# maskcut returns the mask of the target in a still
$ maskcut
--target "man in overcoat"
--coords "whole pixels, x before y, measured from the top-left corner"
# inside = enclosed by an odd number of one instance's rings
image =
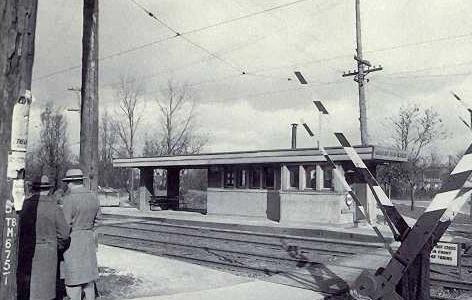
[[[67,294],[71,300],[81,300],[82,291],[85,295],[85,299],[90,300],[95,299],[95,287],[94,283],[99,277],[97,262],[94,227],[100,215],[100,209],[97,194],[86,188],[83,183],[84,178],[81,169],[71,169],[67,171],[66,176],[62,181],[67,182],[69,192],[63,197],[63,209],[66,222],[71,226],[71,242],[69,247],[64,253],[64,274]]]
[[[20,213],[20,217],[19,272],[18,280],[19,286],[18,299],[25,300],[29,299],[33,300],[50,300],[56,298],[57,252],[58,247],[67,247],[70,229],[66,223],[62,209],[57,203],[57,199],[50,193],[52,187],[49,183],[48,177],[44,175],[40,179],[34,178],[32,185],[32,196],[26,199]]]

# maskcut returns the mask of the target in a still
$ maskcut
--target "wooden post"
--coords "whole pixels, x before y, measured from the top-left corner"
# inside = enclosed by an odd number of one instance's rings
[[[2,0],[0,4],[0,12],[2,16],[0,20],[0,136],[0,224],[2,228],[0,232],[1,240],[0,248],[1,252],[0,299],[8,300],[17,298],[16,274],[18,261],[17,245],[18,229],[18,219],[16,211],[11,206],[11,194],[10,187],[11,183],[7,178],[8,155],[11,145],[13,107],[22,95],[26,95],[26,90],[31,90],[32,70],[34,59],[34,46],[37,6],[37,0]],[[24,178],[24,171],[18,174],[18,178]]]
[[[150,167],[140,168],[140,186],[139,190],[138,209],[141,211],[145,211],[150,209],[149,205],[149,201],[151,196],[155,196],[154,189],[154,169]]]
[[[411,266],[407,270],[397,286],[397,293],[402,296],[403,300],[430,300],[430,255],[432,248],[432,243],[428,242],[423,249],[415,259]]]
[[[360,0],[355,0],[356,20],[356,55],[354,58],[357,63],[357,71],[350,71],[341,75],[344,77],[350,76],[354,76],[354,81],[356,81],[358,85],[359,108],[359,112],[360,116],[359,119],[360,123],[361,143],[364,146],[369,144],[368,128],[367,123],[367,111],[365,93],[365,84],[369,80],[365,78],[369,73],[378,71],[382,70],[382,66],[373,67],[369,61],[365,60],[363,56],[361,31],[361,21],[360,4]]]
[[[81,111],[80,148],[80,162],[84,176],[88,178],[84,184],[92,190],[96,190],[98,185],[98,132],[99,114],[98,83],[98,23],[98,0],[84,0],[83,15],[82,63]]]
[[[166,183],[167,189],[167,197],[179,197],[180,183],[180,169],[178,168],[168,168],[167,170],[166,168],[167,178],[167,185]],[[173,206],[170,208],[178,209],[178,203],[177,206]]]
[[[364,145],[368,145],[369,141],[368,139],[367,116],[365,93],[364,80],[365,76],[364,71],[364,64],[361,62],[363,58],[361,30],[360,5],[360,0],[356,0],[355,4],[356,6],[356,40],[357,46],[358,68],[358,84],[359,104],[360,118],[361,144]]]

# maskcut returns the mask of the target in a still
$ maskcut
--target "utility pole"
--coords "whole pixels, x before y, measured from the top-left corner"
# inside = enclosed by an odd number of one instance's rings
[[[92,190],[97,190],[98,184],[98,131],[99,113],[98,84],[98,23],[99,13],[98,0],[84,0],[83,15],[82,61],[81,113],[80,147],[80,163],[85,177],[87,177],[84,184]]]
[[[24,158],[26,153],[29,113],[29,106],[32,100],[31,91],[32,71],[34,59],[34,47],[37,9],[37,0],[3,0],[0,5],[0,13],[2,17],[0,21],[0,154],[0,211],[1,241],[0,248],[1,252],[0,293],[0,299],[10,300],[17,299],[18,234],[18,217],[17,210],[21,210],[21,205],[24,198]]]
[[[350,71],[346,72],[341,76],[345,77],[350,76],[354,76],[354,81],[358,82],[359,106],[360,117],[359,119],[360,123],[361,141],[361,145],[368,145],[369,143],[367,120],[367,112],[365,94],[365,83],[369,80],[365,78],[369,73],[382,70],[383,69],[380,65],[377,67],[372,67],[371,63],[363,58],[361,31],[360,0],[355,0],[356,20],[356,41],[357,45],[356,54],[353,59],[357,62],[357,71]]]

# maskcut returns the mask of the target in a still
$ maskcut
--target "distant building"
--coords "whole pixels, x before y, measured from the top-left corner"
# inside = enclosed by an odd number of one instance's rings
[[[425,191],[430,192],[435,192],[441,189],[443,180],[448,174],[448,168],[444,166],[431,166],[433,167],[428,167],[423,170],[421,176],[422,174],[422,187]]]
[[[137,168],[141,170],[140,200],[140,209],[146,209],[150,200],[154,195],[153,181],[155,168],[167,170],[167,197],[174,199],[179,197],[180,171],[186,169],[205,169],[208,176],[208,185],[206,196],[208,214],[215,214],[265,218],[282,222],[293,222],[308,223],[312,222],[335,223],[352,222],[352,207],[350,214],[346,201],[346,194],[341,183],[327,166],[323,157],[318,149],[285,149],[186,155],[176,156],[115,159],[112,165],[119,168]],[[378,212],[375,202],[366,185],[353,176],[353,165],[342,147],[330,147],[327,151],[335,163],[342,176],[347,176],[354,186],[358,195],[365,203],[370,218],[375,219]],[[377,164],[406,161],[406,153],[378,146],[354,147],[374,175]],[[173,208],[178,208],[178,201]]]

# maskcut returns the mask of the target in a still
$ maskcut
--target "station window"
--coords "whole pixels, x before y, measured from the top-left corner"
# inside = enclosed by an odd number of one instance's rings
[[[260,168],[252,168],[251,171],[251,176],[250,188],[260,188],[261,171]]]
[[[326,189],[333,189],[333,171],[331,167],[327,166],[322,166],[323,174],[323,188]]]
[[[289,187],[292,188],[298,188],[299,186],[299,166],[288,166],[289,178]]]
[[[221,174],[222,176],[220,169],[217,167],[210,167],[208,170],[208,187],[215,187],[220,188],[221,186]]]
[[[232,168],[229,167],[224,169],[224,187],[234,187],[235,185],[235,172],[233,168]]]
[[[316,189],[316,168],[313,164],[312,166],[305,166],[306,180],[306,188],[311,189]]]
[[[248,179],[248,170],[243,168],[238,170],[237,183],[237,187],[240,188],[245,188],[247,187]]]
[[[272,167],[264,167],[264,188],[273,189],[275,186],[275,169]]]

